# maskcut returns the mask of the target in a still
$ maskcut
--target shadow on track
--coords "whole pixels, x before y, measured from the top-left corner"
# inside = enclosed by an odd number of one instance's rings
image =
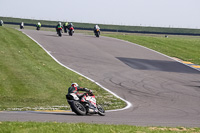
[[[71,112],[44,112],[40,111],[42,112],[38,111],[32,111],[27,113],[41,114],[45,114],[58,115],[64,115],[77,116],[75,113]]]
[[[47,36],[56,37],[60,37],[57,35],[44,35]]]
[[[85,117],[90,116],[100,116],[97,114],[89,114],[85,115],[81,116],[83,115],[78,115],[72,112],[42,112],[32,111],[27,113],[40,114],[52,115],[56,115],[63,116],[61,115],[66,116],[73,116],[80,117],[87,116]]]
[[[62,37],[72,37],[67,34],[62,34]],[[44,35],[46,36],[55,37],[59,37],[59,36],[55,34],[56,35]]]
[[[168,72],[185,73],[200,74],[200,72],[194,69],[180,63],[175,61],[170,61],[156,60],[140,59],[132,58],[116,57],[118,59],[124,63],[125,64],[134,69],[145,70],[162,71]]]

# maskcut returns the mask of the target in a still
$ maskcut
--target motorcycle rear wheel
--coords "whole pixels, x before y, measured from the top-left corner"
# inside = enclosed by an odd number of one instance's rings
[[[62,35],[60,31],[59,34],[60,38]]]
[[[70,37],[71,36],[73,36],[73,31],[71,29],[69,32]]]

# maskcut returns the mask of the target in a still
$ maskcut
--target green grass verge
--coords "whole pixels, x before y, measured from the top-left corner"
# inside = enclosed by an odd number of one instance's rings
[[[200,38],[199,36],[193,37],[195,36],[168,36],[168,38],[165,38],[164,35],[153,35],[125,34],[114,34],[110,33],[112,34],[102,34],[105,36],[116,38],[124,40],[138,44],[149,48],[154,50],[172,57],[176,57],[185,61],[189,61],[194,63],[200,65]]]
[[[0,122],[0,133],[11,133],[9,132],[16,133],[33,133],[37,132],[42,133],[59,133],[63,132],[72,133],[178,133],[176,132],[183,133],[198,133],[200,132],[200,128],[189,128],[179,127],[175,128],[163,127],[141,127],[125,125],[111,125],[95,124],[75,123],[66,123],[46,122]]]
[[[93,90],[97,97],[97,101],[106,109],[113,109],[125,107],[126,105],[124,102],[116,98],[90,81],[71,71],[61,66],[57,63],[41,48],[34,42],[26,36],[19,31],[11,28],[4,27],[0,27],[0,86],[0,110],[26,110],[49,109],[69,109],[69,107],[65,97],[67,93],[68,88],[72,82],[77,82],[81,86],[89,88]]]

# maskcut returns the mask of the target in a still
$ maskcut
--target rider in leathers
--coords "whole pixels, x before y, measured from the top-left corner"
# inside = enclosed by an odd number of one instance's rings
[[[40,28],[41,27],[41,23],[39,21],[36,26]]]
[[[24,22],[21,22],[20,27],[22,29],[24,29]]]
[[[92,93],[92,90],[86,89],[88,88],[79,87],[77,83],[72,83],[70,87],[68,89],[68,95],[67,93],[68,97],[70,93],[74,93],[80,98],[81,96],[81,100],[82,102],[86,100],[85,99],[84,94],[77,93],[80,91],[85,91],[89,93]]]
[[[57,34],[59,32],[58,28],[63,28],[61,24],[61,23],[60,21],[56,27]]]
[[[100,27],[97,25],[95,25],[94,27],[94,31],[95,33],[98,28],[99,31],[99,35],[100,33]]]
[[[72,23],[69,23],[67,26],[68,29],[71,29],[69,28],[74,27]]]
[[[0,26],[3,26],[3,20],[0,20]]]
[[[66,22],[63,24],[64,32],[67,33],[68,26],[68,22]]]

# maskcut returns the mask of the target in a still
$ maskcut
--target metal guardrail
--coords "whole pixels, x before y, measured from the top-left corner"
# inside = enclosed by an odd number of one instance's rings
[[[142,31],[132,31],[124,30],[108,29],[101,29],[101,31],[113,32],[128,33],[135,33],[150,34],[157,34],[172,35],[187,35],[196,36],[200,36],[200,34],[192,33],[181,33],[165,32],[158,32]],[[75,27],[75,29],[82,30],[91,30],[89,31],[93,30],[93,28],[89,28]],[[4,22],[4,24],[20,25],[22,23],[12,22]],[[50,25],[42,25],[42,27],[51,28],[56,28],[56,26]],[[24,26],[36,26],[36,24],[32,24],[24,23]]]

